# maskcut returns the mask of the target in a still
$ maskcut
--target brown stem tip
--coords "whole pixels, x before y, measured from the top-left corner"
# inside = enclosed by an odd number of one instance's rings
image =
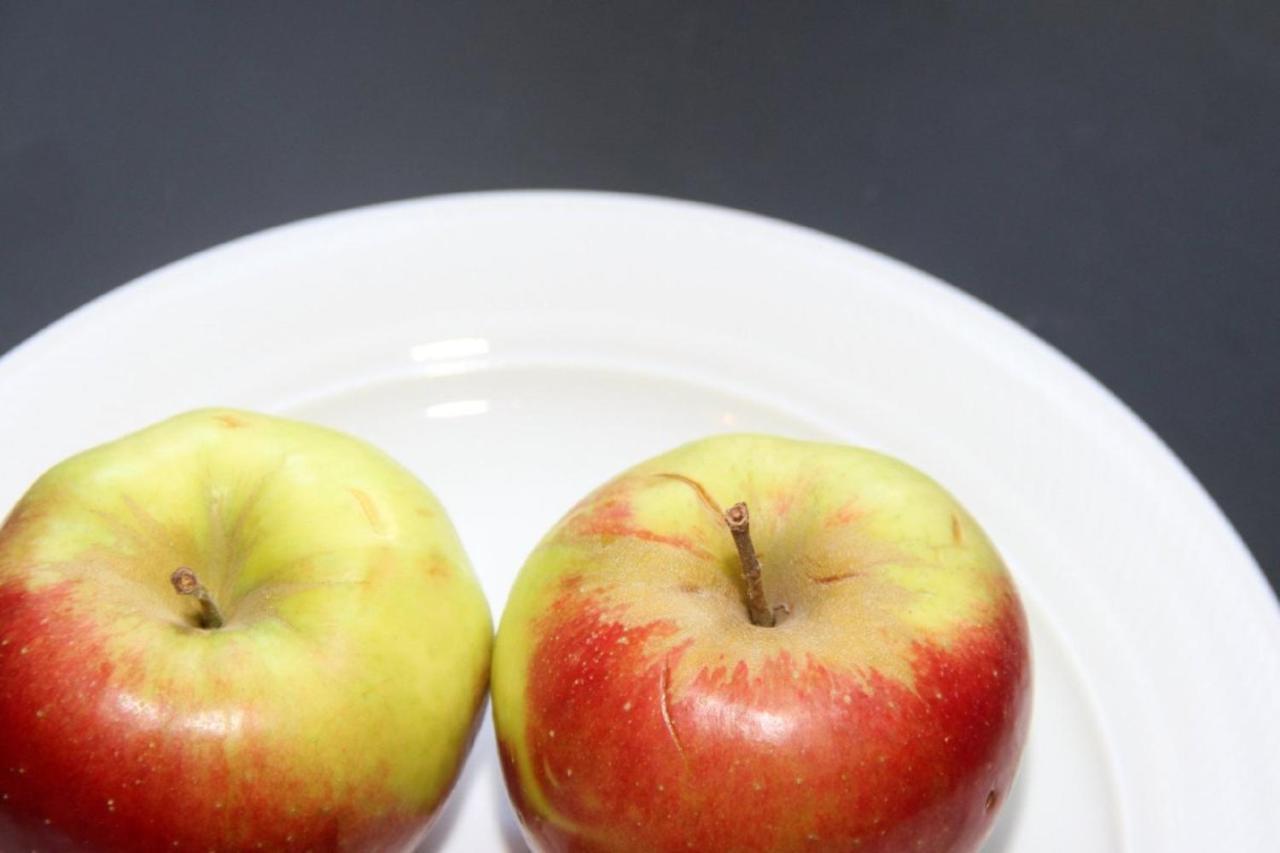
[[[174,589],[179,595],[192,596],[198,600],[201,606],[200,627],[208,629],[221,628],[225,624],[221,612],[205,587],[201,584],[193,571],[186,567],[179,567],[172,574],[170,579]]]
[[[768,606],[761,579],[761,565],[749,533],[749,512],[745,503],[739,502],[724,512],[724,517],[733,536],[738,552],[746,588],[746,601],[749,618],[752,624],[763,627],[773,627],[776,623],[776,616],[774,610]]]

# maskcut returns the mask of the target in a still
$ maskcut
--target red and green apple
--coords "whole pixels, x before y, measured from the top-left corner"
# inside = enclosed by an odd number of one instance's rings
[[[902,462],[866,449],[736,434],[697,441],[633,468],[596,490],[559,521],[529,557],[512,591],[496,640],[492,682],[493,712],[508,789],[529,842],[539,850],[604,851],[736,850],[970,851],[986,836],[1013,780],[1028,726],[1031,677],[1027,623],[1010,575],[988,537],[959,503],[933,480]]]
[[[185,414],[66,460],[38,479],[0,528],[0,848],[7,851],[260,850],[406,850],[423,835],[453,783],[472,738],[487,684],[492,629],[487,605],[444,508],[408,471],[362,441],[320,427],[238,411],[208,410]]]

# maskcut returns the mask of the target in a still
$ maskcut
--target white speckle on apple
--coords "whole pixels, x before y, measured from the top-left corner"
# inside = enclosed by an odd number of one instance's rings
[[[550,739],[554,739],[556,735],[556,733],[554,729],[550,729],[552,730],[548,730],[548,736]]]
[[[620,635],[616,641],[616,644],[621,645],[625,645],[629,644],[629,638],[624,635]]]
[[[35,715],[38,718],[43,719],[45,716],[45,708],[41,708],[36,710]]]
[[[632,708],[632,704],[629,700],[623,704],[623,712],[629,712]]]
[[[567,777],[572,777],[573,775],[573,769],[571,768],[567,768],[565,772]]]
[[[115,811],[115,803],[114,799],[107,799],[106,802],[107,809],[110,811]]]
[[[23,645],[20,649],[20,652],[18,652],[22,655],[26,655],[27,654],[29,650],[28,646]]]

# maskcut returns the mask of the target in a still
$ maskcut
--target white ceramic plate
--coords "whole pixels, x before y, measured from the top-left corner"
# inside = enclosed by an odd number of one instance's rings
[[[1033,629],[1036,687],[1032,732],[1021,775],[988,848],[993,851],[1273,851],[1280,836],[1280,617],[1260,572],[1222,515],[1168,450],[1121,404],[1062,356],[992,310],[913,269],[856,246],[773,220],[687,203],[606,194],[499,193],[427,199],[331,215],[249,237],[162,269],[71,314],[0,361],[0,512],[58,458],[189,407],[224,404],[284,413],[344,428],[381,446],[415,470],[440,496],[459,527],[497,617],[519,565],[540,534],[583,493],[625,466],[688,439],[723,430],[754,430],[861,443],[892,452],[931,472],[969,506],[1003,550],[1024,594]],[[428,850],[497,850],[520,845],[503,789],[487,724]]]

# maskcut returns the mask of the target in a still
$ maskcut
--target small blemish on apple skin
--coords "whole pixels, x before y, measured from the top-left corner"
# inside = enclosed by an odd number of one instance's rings
[[[367,493],[357,488],[349,488],[349,492],[353,495],[373,532],[378,535],[385,535],[386,531],[384,521],[373,498]]]
[[[995,789],[991,789],[987,795],[985,801],[985,809],[989,812],[995,808],[999,800],[999,794]]]
[[[826,585],[836,583],[840,581],[854,578],[859,575],[855,572],[847,572],[843,573],[809,578],[814,583],[822,585]]]
[[[964,539],[964,530],[957,515],[951,514],[951,532],[954,543],[958,545],[963,543]]]

